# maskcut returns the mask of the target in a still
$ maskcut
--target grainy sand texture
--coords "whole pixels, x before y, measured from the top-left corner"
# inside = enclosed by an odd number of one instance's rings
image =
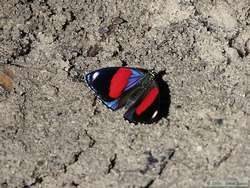
[[[250,0],[112,0],[0,0],[0,188],[111,188],[199,188],[214,183],[238,182],[246,185],[250,177]],[[155,123],[149,125],[139,124],[130,124],[123,119],[124,109],[113,112],[106,108],[94,95],[83,80],[85,74],[96,69],[110,66],[130,66],[167,72],[162,78],[169,86],[171,98],[168,116]]]

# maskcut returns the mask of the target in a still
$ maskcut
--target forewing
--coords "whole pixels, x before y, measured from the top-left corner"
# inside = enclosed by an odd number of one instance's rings
[[[104,103],[106,106],[113,110],[115,110],[123,106],[124,104],[125,103],[121,103],[122,99],[124,93],[136,85],[140,80],[143,77],[144,73],[140,70],[136,68],[120,67],[108,67],[110,68],[105,68],[94,71],[86,75],[86,81],[91,88]]]

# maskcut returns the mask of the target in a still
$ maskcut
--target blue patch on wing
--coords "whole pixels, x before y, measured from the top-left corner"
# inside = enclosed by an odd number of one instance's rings
[[[117,110],[120,106],[119,107],[120,98],[117,99],[112,101],[106,102],[101,93],[96,89],[96,84],[99,84],[94,80],[98,79],[101,74],[102,74],[100,70],[98,71],[97,71],[87,74],[85,78],[89,86],[93,91],[97,93],[98,97],[106,106],[112,110]],[[129,68],[132,72],[132,73],[128,80],[127,86],[125,87],[124,91],[126,91],[130,89],[134,86],[143,78],[144,74],[143,72],[138,69],[134,68]],[[103,87],[101,85],[99,89]]]
[[[125,89],[124,89],[125,91],[131,88],[136,85],[141,78],[143,78],[144,75],[140,70],[136,69],[131,69],[132,73],[128,80],[128,83]]]
[[[113,110],[116,110],[118,107],[119,102],[117,98],[116,100],[110,101],[112,102],[107,102],[103,101],[104,104],[109,108]]]

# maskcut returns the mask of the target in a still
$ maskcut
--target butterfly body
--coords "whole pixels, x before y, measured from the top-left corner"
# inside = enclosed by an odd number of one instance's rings
[[[126,99],[126,107],[129,108],[129,107],[134,105],[136,102],[137,101],[145,95],[150,88],[150,87],[152,84],[154,77],[154,75],[150,72],[151,73],[146,73],[138,82],[134,87],[134,88],[130,90],[126,93],[124,95],[124,99]]]
[[[160,95],[160,89],[158,84],[156,80],[156,73],[152,71],[131,67],[110,67],[101,69],[88,73],[85,78],[87,83],[90,87],[107,107],[114,110],[124,107],[128,110],[126,112],[123,117],[130,122],[139,123],[137,122],[147,123],[151,123],[159,119]]]

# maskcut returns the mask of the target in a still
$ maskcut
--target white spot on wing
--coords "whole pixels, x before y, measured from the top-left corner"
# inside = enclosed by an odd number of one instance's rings
[[[93,81],[94,80],[99,76],[99,72],[95,72],[92,77]]]
[[[152,116],[152,119],[155,118],[158,113],[157,109]]]

